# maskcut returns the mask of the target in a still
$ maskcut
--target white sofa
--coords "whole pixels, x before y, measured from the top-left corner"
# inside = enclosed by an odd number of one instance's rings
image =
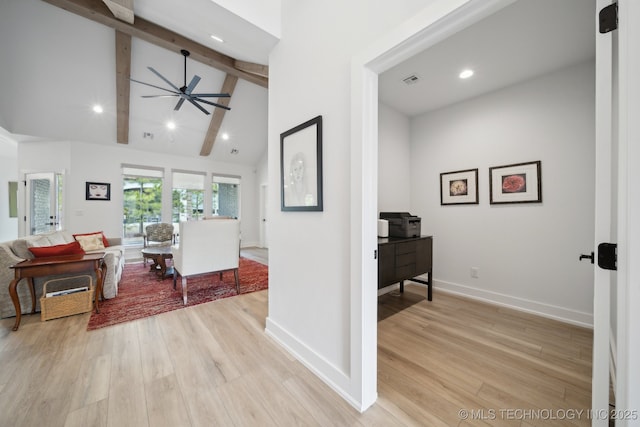
[[[181,276],[184,305],[187,305],[187,277],[212,272],[218,272],[233,270],[235,275],[236,289],[239,293],[239,279],[238,272],[240,253],[240,224],[238,219],[208,219],[204,220],[180,222],[179,229],[180,243],[172,247],[174,273],[173,280],[174,290],[176,286],[177,275]]]
[[[14,270],[9,267],[24,260],[34,258],[28,248],[35,246],[39,247],[56,245],[73,242],[75,240],[72,234],[66,231],[56,231],[50,233],[24,237],[14,240],[0,243],[0,318],[16,316],[15,309],[8,291],[9,284],[14,278]],[[121,278],[124,265],[124,248],[121,244],[121,238],[108,238],[109,246],[105,248],[86,252],[105,252],[105,261],[107,269],[103,285],[103,292],[106,299],[114,298],[117,294],[119,282]],[[31,295],[24,280],[18,283],[17,289],[23,314],[31,312]],[[39,310],[39,300],[42,293],[42,285],[48,278],[44,277],[34,279],[36,295],[36,310]],[[93,276],[95,281],[95,272]]]

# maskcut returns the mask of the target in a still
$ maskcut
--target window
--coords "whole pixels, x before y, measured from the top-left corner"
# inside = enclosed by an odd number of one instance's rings
[[[212,178],[212,214],[219,216],[227,216],[235,218],[240,218],[240,177],[235,177],[214,175]]]
[[[198,220],[204,218],[204,173],[190,172],[180,172],[174,171],[172,174],[173,185],[172,192],[172,221],[175,223],[188,220]]]
[[[152,223],[161,222],[163,174],[163,170],[123,166],[123,244],[128,245],[143,245],[143,233],[146,226]]]

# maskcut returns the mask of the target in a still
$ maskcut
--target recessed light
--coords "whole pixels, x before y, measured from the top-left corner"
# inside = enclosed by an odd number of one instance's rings
[[[229,134],[227,133],[223,133],[221,136],[223,140],[228,140],[229,138]]]
[[[167,127],[172,130],[174,130],[176,128],[176,124],[172,121],[168,121],[170,122],[167,122]]]
[[[103,107],[100,105],[97,104],[92,107],[94,108],[92,108],[95,113],[99,114],[103,113]]]
[[[470,78],[470,77],[474,75],[474,71],[470,69],[465,69],[459,74],[459,78],[464,79]]]
[[[210,35],[211,38],[216,41],[220,43],[224,43],[224,40],[221,38],[217,36],[212,34],[213,35]]]

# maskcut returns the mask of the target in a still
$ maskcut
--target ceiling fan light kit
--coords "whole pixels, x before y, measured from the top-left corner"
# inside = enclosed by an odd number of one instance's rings
[[[179,88],[153,68],[149,66],[148,69],[169,85],[173,89],[168,89],[140,81],[130,78],[131,81],[165,91],[171,93],[167,95],[143,95],[142,98],[171,97],[180,97],[173,111],[178,111],[181,107],[185,100],[192,104],[206,115],[211,114],[198,103],[203,103],[227,110],[231,109],[230,107],[204,99],[202,98],[229,98],[231,94],[225,93],[193,93],[193,91],[201,79],[198,75],[194,75],[189,84],[186,83],[186,64],[187,58],[190,54],[189,50],[182,49],[181,52],[184,58],[184,82],[183,86]]]

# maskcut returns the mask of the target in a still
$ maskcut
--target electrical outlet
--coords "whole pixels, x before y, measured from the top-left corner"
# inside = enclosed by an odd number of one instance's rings
[[[470,272],[471,277],[474,278],[478,278],[479,276],[479,268],[477,267],[471,267]]]

